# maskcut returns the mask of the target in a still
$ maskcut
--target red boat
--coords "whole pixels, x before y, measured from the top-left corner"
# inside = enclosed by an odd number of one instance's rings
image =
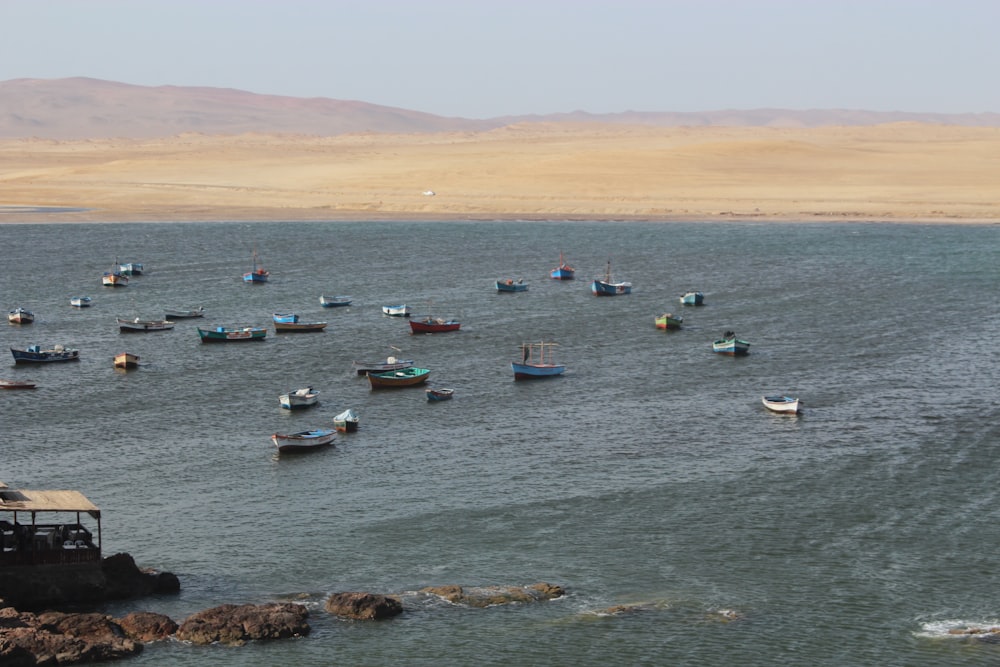
[[[411,333],[437,333],[455,331],[460,329],[461,323],[455,320],[447,320],[440,318],[435,318],[427,317],[419,319],[411,319],[409,322],[411,329]]]

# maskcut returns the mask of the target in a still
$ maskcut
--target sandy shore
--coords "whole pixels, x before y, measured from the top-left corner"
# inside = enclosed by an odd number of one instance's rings
[[[751,128],[659,128],[598,125],[530,124],[486,132],[398,135],[365,134],[330,137],[253,135],[213,136],[190,134],[156,140],[55,141],[34,139],[0,140],[0,222],[338,220],[560,219],[655,220],[856,220],[991,223],[999,221],[1000,129],[911,124],[807,129]]]

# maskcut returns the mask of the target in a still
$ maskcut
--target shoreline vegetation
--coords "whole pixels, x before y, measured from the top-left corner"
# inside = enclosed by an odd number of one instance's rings
[[[996,183],[1000,181],[1000,128],[901,123],[854,127],[786,128],[764,127],[651,127],[602,124],[537,123],[513,125],[491,131],[321,136],[253,134],[225,135],[184,134],[156,139],[51,140],[34,138],[0,139],[0,223],[88,222],[533,220],[846,222],[851,221],[993,224],[1000,222]]]

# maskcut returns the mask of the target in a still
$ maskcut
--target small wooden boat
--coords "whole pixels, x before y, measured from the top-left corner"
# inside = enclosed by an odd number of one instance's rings
[[[291,410],[302,409],[316,405],[318,402],[318,396],[319,392],[310,387],[304,387],[279,396],[279,403],[282,408]]]
[[[31,382],[23,381],[0,379],[0,389],[7,390],[30,389],[36,388],[36,384]]]
[[[234,342],[264,340],[267,333],[267,329],[263,327],[248,327],[229,328],[220,326],[213,329],[196,328],[202,343],[215,342]]]
[[[399,370],[412,367],[414,362],[408,359],[399,359],[393,356],[389,356],[385,362],[362,362],[354,361],[353,365],[356,371],[357,375],[366,375],[371,372],[379,373]]]
[[[701,292],[693,291],[689,291],[680,296],[679,300],[682,305],[699,306],[704,304],[704,296]]]
[[[185,319],[199,318],[204,316],[204,308],[201,306],[195,309],[178,309],[168,310],[165,312],[164,319],[170,320]]]
[[[333,418],[335,430],[339,432],[357,432],[359,425],[359,418],[353,410],[348,409]]]
[[[612,280],[611,263],[609,259],[605,275],[601,278],[595,279],[591,285],[592,293],[597,296],[606,296],[625,295],[631,293],[632,286],[631,282],[615,282]]]
[[[778,413],[791,414],[798,414],[800,410],[800,399],[787,396],[762,396],[762,402],[764,407],[771,411]]]
[[[129,369],[138,367],[139,356],[128,352],[123,352],[118,354],[114,358],[114,367],[116,368]]]
[[[175,322],[168,320],[141,320],[137,317],[131,320],[120,318],[116,318],[121,333],[143,332],[162,331],[174,329]]]
[[[329,445],[334,441],[337,432],[333,429],[315,429],[289,434],[273,434],[271,438],[279,453],[298,453],[312,450]]]
[[[450,400],[453,396],[454,390],[450,388],[429,388],[425,389],[427,400],[432,402]]]
[[[683,322],[683,318],[679,316],[675,316],[670,313],[665,313],[655,318],[655,325],[657,329],[672,330],[679,329]]]
[[[328,322],[302,322],[297,314],[281,314],[275,313],[273,316],[274,327],[276,332],[316,332],[323,331],[327,326]]]
[[[562,252],[560,252],[560,264],[550,272],[551,278],[559,280],[571,280],[575,278],[575,269],[567,264],[564,260]]]
[[[528,285],[522,281],[523,279],[504,278],[502,279],[498,279],[495,284],[497,291],[502,293],[509,292],[520,292],[527,291]]]
[[[400,317],[409,317],[411,313],[410,307],[405,304],[389,306],[382,306],[382,312],[386,315]]]
[[[723,337],[713,342],[713,351],[717,353],[732,356],[742,356],[748,354],[750,343],[737,337],[733,331],[728,331],[723,334]]]
[[[119,264],[119,271],[127,276],[140,275],[143,273],[143,266],[141,263],[133,262]]]
[[[78,308],[89,307],[92,303],[91,297],[87,296],[82,296],[78,297],[71,297],[70,302],[71,306],[78,307]]]
[[[61,345],[56,345],[48,349],[43,349],[37,345],[31,345],[26,348],[22,349],[11,347],[10,349],[16,364],[41,363],[63,362],[68,361],[75,361],[79,360],[79,351],[75,349],[70,349],[66,348]]]
[[[461,323],[455,320],[439,318],[426,317],[419,319],[411,319],[409,323],[412,334],[427,333],[437,333],[457,331],[461,328]]]
[[[31,324],[34,320],[34,316],[32,312],[22,307],[18,307],[8,312],[8,322],[15,324]]]
[[[102,286],[123,287],[128,285],[129,277],[116,270],[115,271],[105,272],[102,277]]]
[[[328,308],[337,307],[343,307],[350,306],[352,301],[351,296],[329,296],[321,295],[319,298],[322,307]]]
[[[521,348],[521,358],[519,362],[512,362],[511,365],[515,380],[522,380],[552,377],[560,375],[565,371],[565,365],[552,362],[552,349],[558,343],[548,342],[540,342],[538,343],[522,343]]]
[[[252,268],[250,272],[243,274],[243,282],[255,284],[268,282],[269,272],[262,267],[259,262],[259,257],[255,248],[252,254]]]
[[[413,386],[424,383],[427,379],[430,373],[429,369],[411,367],[403,369],[381,373],[375,373],[369,372],[367,376],[372,389],[391,388]]]

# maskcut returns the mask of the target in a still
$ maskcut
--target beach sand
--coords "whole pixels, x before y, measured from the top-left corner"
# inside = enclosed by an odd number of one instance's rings
[[[31,139],[0,140],[0,222],[337,220],[448,220],[452,219],[655,220],[920,221],[986,223],[1000,222],[1000,129],[916,124],[798,129],[747,127],[651,127],[551,123],[515,125],[483,133],[357,134],[327,137],[278,135],[212,136],[189,134],[154,140],[96,139],[78,142]],[[68,207],[66,212],[42,212],[44,207]]]

